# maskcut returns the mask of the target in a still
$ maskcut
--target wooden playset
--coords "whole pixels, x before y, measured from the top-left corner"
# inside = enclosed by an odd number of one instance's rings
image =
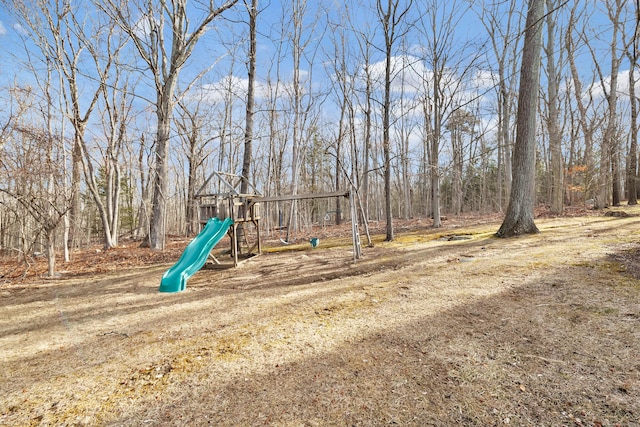
[[[284,201],[344,197],[349,200],[352,227],[353,253],[354,260],[361,258],[361,249],[354,190],[312,194],[303,194],[265,197],[248,181],[244,187],[251,190],[245,193],[240,192],[244,178],[240,176],[221,172],[214,172],[207,179],[196,194],[199,205],[200,222],[203,226],[212,218],[224,219],[231,218],[233,222],[227,232],[230,238],[230,252],[235,267],[240,261],[253,257],[262,253],[262,245],[260,232],[261,204]],[[217,264],[221,263],[212,254],[208,256]]]

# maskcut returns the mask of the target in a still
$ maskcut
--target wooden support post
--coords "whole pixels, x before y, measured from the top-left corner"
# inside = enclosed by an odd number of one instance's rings
[[[234,260],[234,267],[238,267],[238,236],[237,229],[238,223],[234,222],[231,228],[232,232],[231,241],[232,249],[231,247],[232,256]]]
[[[349,193],[349,199],[351,215],[352,228],[353,250],[354,261],[361,258],[361,248],[358,224],[357,212],[355,200],[355,191],[353,187]]]
[[[258,254],[262,254],[262,250],[261,237],[260,232],[259,221],[258,219],[254,219],[253,221],[256,229],[257,238],[257,242]]]

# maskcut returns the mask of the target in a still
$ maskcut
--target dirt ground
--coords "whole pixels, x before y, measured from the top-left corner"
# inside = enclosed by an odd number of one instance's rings
[[[348,240],[322,235],[319,248],[273,243],[271,249],[235,268],[205,268],[192,277],[183,293],[158,293],[162,273],[176,261],[188,240],[177,240],[162,254],[131,247],[104,252],[95,250],[74,254],[75,263],[58,265],[64,271],[55,279],[42,278],[43,260],[26,272],[3,260],[0,287],[0,425],[216,426],[503,426],[640,426],[640,208],[623,208],[628,216],[606,216],[601,212],[583,216],[536,219],[541,234],[509,239],[493,238],[501,219],[448,220],[443,229],[431,230],[428,222],[399,223],[395,242],[385,242],[376,234],[374,247],[363,246],[363,258],[354,263]]]

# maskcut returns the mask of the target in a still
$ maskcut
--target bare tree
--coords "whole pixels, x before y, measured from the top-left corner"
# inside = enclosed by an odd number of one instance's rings
[[[145,238],[149,235],[150,221],[150,213],[152,185],[151,180],[152,173],[150,172],[153,168],[153,161],[154,157],[152,153],[152,148],[148,142],[144,132],[137,141],[138,148],[136,160],[136,164],[140,189],[140,202],[137,215],[137,228],[134,234],[139,238]]]
[[[217,170],[222,171],[236,171],[238,166],[239,158],[240,146],[243,142],[243,138],[240,133],[242,128],[241,121],[241,103],[246,107],[245,88],[235,76],[237,63],[237,58],[241,58],[242,52],[239,44],[232,44],[228,49],[227,54],[231,59],[225,76],[220,79],[218,83],[214,85],[215,89],[218,93],[220,100],[217,104],[218,110],[216,123],[218,128],[218,147]]]
[[[462,109],[457,109],[451,116],[446,126],[449,130],[451,134],[452,156],[452,168],[451,179],[452,183],[451,187],[452,210],[455,215],[459,215],[463,209],[464,191],[463,186],[465,153],[465,135],[468,135],[473,141],[477,119],[470,111]]]
[[[282,60],[283,42],[281,38],[273,57],[270,62],[271,66],[275,66],[275,76],[271,76],[271,68],[268,72],[266,80],[266,85],[268,89],[268,96],[266,101],[266,105],[268,110],[267,116],[268,142],[268,153],[266,186],[266,195],[282,195],[283,181],[284,158],[286,137],[284,137],[280,122],[279,101],[281,97],[282,90],[280,78],[280,68]],[[271,211],[275,214],[273,218],[267,217],[267,221],[273,219],[279,228],[282,226],[282,213],[279,201]]]
[[[516,0],[505,2],[482,3],[482,7],[478,14],[483,25],[488,33],[497,69],[495,70],[497,81],[496,89],[497,93],[497,128],[498,151],[497,168],[497,208],[502,212],[503,206],[504,194],[509,195],[512,181],[512,156],[511,119],[515,103],[516,95],[518,56],[521,38],[520,33],[522,14],[516,11],[520,5]]]
[[[515,235],[537,233],[538,229],[534,222],[535,184],[535,172],[536,120],[539,95],[542,39],[542,22],[544,11],[544,0],[530,0],[528,8],[523,49],[517,117],[517,130],[514,153],[513,174],[513,183],[508,208],[502,224],[495,236],[500,237],[510,237]]]
[[[610,34],[611,38],[609,51],[610,57],[610,68],[606,74],[601,65],[598,53],[592,44],[588,41],[589,37],[586,32],[582,32],[583,39],[590,52],[599,80],[600,85],[605,97],[607,106],[606,125],[601,145],[600,156],[600,167],[597,192],[595,200],[597,208],[607,207],[611,201],[615,206],[620,204],[621,195],[620,182],[619,143],[617,138],[618,130],[618,80],[621,63],[627,49],[623,47],[620,52],[619,39],[623,30],[621,16],[626,2],[622,0],[607,0],[605,4],[608,17],[612,25]],[[611,190],[608,189],[611,182]]]
[[[628,46],[626,54],[630,64],[628,77],[630,110],[630,136],[627,171],[627,186],[626,190],[628,205],[636,205],[638,202],[637,198],[638,194],[638,100],[636,95],[635,86],[637,82],[636,75],[636,69],[638,62],[638,53],[640,33],[640,2],[636,2],[636,20],[634,32],[630,36],[632,39],[624,44]]]
[[[386,228],[386,242],[394,239],[393,227],[391,181],[391,150],[390,131],[391,125],[390,121],[392,70],[392,64],[395,44],[406,34],[406,28],[402,26],[407,15],[411,9],[412,1],[402,2],[398,0],[385,0],[377,0],[378,18],[382,27],[384,42],[385,66],[384,91],[384,98],[382,104],[382,111],[383,115],[382,124],[383,137],[382,137],[384,160],[384,185]]]
[[[551,176],[551,212],[558,214],[562,213],[564,205],[564,164],[562,156],[562,135],[559,122],[559,89],[558,91],[560,77],[557,69],[556,50],[556,16],[552,13],[547,13],[546,20],[547,33],[545,49],[547,78],[547,115],[546,119],[549,141]],[[546,0],[547,10],[550,11],[554,10],[557,5],[557,0]]]
[[[576,57],[578,54],[578,41],[575,39],[574,34],[580,34],[579,23],[584,17],[580,15],[586,13],[586,9],[580,12],[578,8],[580,2],[575,2],[570,11],[569,19],[567,25],[567,31],[565,35],[565,46],[567,58],[571,75],[571,86],[578,115],[576,119],[577,124],[575,127],[581,131],[584,141],[583,157],[579,166],[580,168],[584,168],[584,176],[582,182],[582,186],[585,198],[591,198],[594,194],[595,165],[594,146],[594,135],[595,131],[600,125],[601,121],[599,117],[589,117],[589,111],[593,105],[593,96],[585,97],[583,85],[578,69]]]
[[[155,165],[156,169],[149,239],[151,249],[162,250],[165,244],[166,216],[166,200],[168,187],[168,158],[171,127],[176,91],[181,71],[192,53],[197,43],[209,29],[212,21],[236,4],[238,0],[227,0],[218,5],[213,2],[198,2],[192,7],[187,0],[147,2],[143,1],[134,2],[130,1],[101,0],[99,4],[104,12],[113,18],[133,42],[138,53],[151,73],[156,91],[155,101],[157,122],[157,129],[155,145]],[[196,9],[202,14],[196,18],[188,13]]]
[[[396,174],[396,187],[398,191],[396,199],[398,204],[397,213],[405,219],[410,219],[413,215],[413,175],[411,153],[411,136],[418,131],[421,125],[419,115],[412,114],[419,106],[420,102],[411,94],[416,90],[412,86],[413,74],[411,64],[416,59],[412,56],[402,54],[396,61],[395,67],[400,68],[394,78],[395,82],[399,87],[396,91],[398,99],[392,101],[391,117],[395,146],[394,156],[395,160],[393,167]],[[404,42],[402,51],[407,52],[408,48]]]
[[[249,16],[249,43],[247,59],[247,74],[248,82],[247,89],[246,110],[245,125],[244,146],[241,175],[243,178],[241,185],[241,193],[247,193],[251,176],[251,169],[253,149],[254,129],[255,91],[256,69],[257,22],[258,12],[258,0],[243,0]]]
[[[104,247],[108,249],[117,246],[120,232],[120,208],[123,186],[128,193],[131,189],[126,180],[122,168],[123,152],[130,142],[129,135],[129,127],[132,121],[132,103],[134,99],[131,78],[125,67],[118,66],[123,60],[121,53],[127,39],[117,31],[113,22],[109,21],[103,32],[94,35],[92,41],[82,36],[82,42],[89,53],[100,83],[100,97],[97,106],[102,132],[94,148],[83,139],[80,145],[83,156],[83,166],[86,185],[97,208],[102,228]],[[96,124],[95,131],[100,127]]]
[[[629,146],[627,174],[627,195],[628,205],[636,205],[638,192],[638,158],[638,101],[635,94],[635,85],[637,81],[635,77],[635,67],[631,66],[629,72],[629,95],[631,107],[630,141]],[[634,58],[633,63],[638,60]]]
[[[367,26],[363,27],[362,22],[356,18],[357,11],[353,11],[349,16],[349,29],[354,35],[357,46],[357,54],[353,54],[360,60],[358,70],[354,74],[356,78],[354,90],[354,96],[359,95],[354,103],[359,104],[353,108],[360,110],[363,117],[361,143],[356,145],[361,147],[360,160],[362,175],[360,180],[359,193],[362,202],[364,214],[368,217],[369,209],[371,172],[373,127],[374,78],[372,65],[374,49],[372,41],[376,36],[376,27],[371,28]],[[354,131],[353,137],[355,142],[356,136]]]
[[[74,129],[72,180],[72,207],[70,211],[73,224],[71,239],[76,239],[81,209],[80,190],[80,179],[83,169],[82,145],[85,141],[85,135],[87,124],[96,106],[101,93],[100,85],[88,84],[81,100],[79,88],[80,81],[83,75],[79,68],[80,59],[84,56],[86,46],[84,37],[85,23],[79,20],[78,6],[74,8],[68,0],[57,0],[53,2],[41,2],[5,1],[9,9],[24,26],[29,29],[29,37],[35,44],[45,61],[54,61],[56,71],[61,75],[63,95],[66,102],[66,113]],[[39,72],[32,63],[36,77]],[[99,32],[98,27],[91,30]]]
[[[73,126],[74,136],[72,183],[72,215],[77,222],[79,215],[76,163],[80,162],[88,188],[98,209],[102,225],[105,248],[117,246],[119,191],[119,156],[126,131],[129,99],[122,68],[113,67],[124,41],[117,37],[113,23],[87,19],[83,16],[86,11],[82,5],[75,5],[66,0],[57,0],[53,5],[45,3],[32,4],[21,2],[13,7],[21,19],[31,30],[31,36],[47,61],[52,61],[61,78],[61,88],[66,103],[64,112]],[[105,189],[99,189],[93,155],[87,144],[86,131],[93,113],[101,105],[106,144],[101,157],[105,163],[97,168],[105,173]]]
[[[284,22],[283,34],[287,34],[290,38],[290,50],[292,62],[292,77],[289,94],[290,98],[291,129],[291,194],[298,195],[302,166],[305,156],[305,139],[311,139],[313,133],[312,116],[312,109],[319,103],[318,94],[313,93],[312,83],[314,58],[318,51],[318,45],[324,34],[325,28],[320,27],[321,22],[317,19],[319,11],[312,15],[309,7],[310,3],[306,0],[290,0],[289,4],[284,4],[283,17],[289,14],[289,22]],[[297,229],[297,201],[293,200],[290,206],[286,237],[286,241],[290,241],[291,233]]]
[[[456,38],[455,29],[461,21],[466,9],[460,8],[457,2],[445,3],[433,0],[424,4],[425,10],[418,24],[422,43],[422,53],[425,69],[420,75],[422,79],[420,89],[423,95],[424,110],[427,131],[425,136],[428,147],[428,164],[430,185],[431,213],[433,220],[433,228],[441,227],[441,194],[440,183],[441,175],[440,154],[442,138],[446,128],[446,124],[453,113],[471,102],[468,98],[462,96],[467,84],[473,77],[481,55],[471,42],[462,42]]]
[[[175,122],[179,138],[186,155],[187,183],[185,215],[186,231],[187,235],[193,235],[199,231],[199,215],[196,197],[196,193],[203,179],[201,169],[210,152],[207,147],[218,135],[211,132],[211,127],[207,126],[209,111],[205,107],[207,102],[200,99],[195,98],[186,103],[185,99],[178,101]]]
[[[347,45],[344,33],[339,25],[332,25],[332,30],[330,33],[330,37],[333,43],[333,48],[328,55],[328,61],[331,65],[334,76],[333,81],[333,90],[336,95],[336,100],[339,110],[338,129],[335,141],[332,145],[334,149],[335,163],[334,183],[336,191],[340,189],[342,174],[343,150],[344,142],[348,132],[350,115],[349,114],[350,91],[352,86],[352,81],[349,77],[349,71],[347,60]],[[341,198],[335,198],[335,222],[337,226],[342,223]]]
[[[360,150],[366,151],[366,141],[363,145],[357,141],[356,128],[356,106],[358,102],[356,88],[358,81],[361,64],[357,61],[361,59],[351,48],[350,42],[354,28],[350,27],[350,19],[348,7],[340,17],[341,21],[332,23],[329,37],[332,42],[331,49],[326,52],[328,73],[332,76],[332,90],[339,112],[337,127],[337,133],[333,138],[332,144],[334,159],[334,187],[337,192],[342,188],[343,175],[349,177],[350,182],[356,189],[360,187],[361,162],[369,164],[362,159]],[[342,220],[342,198],[335,198],[335,222],[338,226]],[[346,170],[350,164],[350,171]],[[358,43],[362,42],[358,38]]]
[[[50,110],[51,106],[50,98],[51,68],[49,68],[45,80],[45,97],[38,103],[31,88],[15,88],[13,94],[20,105],[21,116],[14,116],[10,128],[5,130],[5,141],[0,152],[0,169],[6,178],[0,185],[0,192],[16,201],[19,215],[32,217],[33,229],[29,238],[32,243],[23,245],[23,260],[27,264],[34,245],[40,234],[44,235],[46,253],[48,261],[48,275],[52,277],[55,273],[56,232],[64,217],[72,204],[65,186],[66,176],[60,166],[65,156],[64,140],[54,134],[53,117]]]

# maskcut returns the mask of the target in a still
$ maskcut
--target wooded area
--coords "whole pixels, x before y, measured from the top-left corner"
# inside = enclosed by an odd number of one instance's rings
[[[242,175],[266,196],[357,190],[364,218],[387,222],[387,240],[393,239],[393,218],[429,217],[440,228],[443,215],[500,212],[507,208],[513,182],[522,177],[535,189],[534,205],[545,205],[558,215],[567,207],[594,208],[637,202],[637,105],[638,6],[631,0],[546,0],[535,21],[542,43],[539,99],[535,95],[534,180],[521,174],[514,151],[518,99],[523,93],[520,71],[531,65],[523,55],[528,3],[512,0],[494,2],[385,0],[332,2],[231,0],[223,1],[19,1],[1,0],[0,38],[3,42],[0,95],[0,251],[28,262],[35,253],[48,254],[53,275],[56,252],[68,259],[72,250],[100,240],[106,249],[117,246],[120,239],[138,239],[157,251],[164,248],[166,235],[192,235],[198,231],[197,191],[212,170]],[[271,203],[263,214],[264,233],[285,233],[288,242],[303,228],[326,220],[338,224],[350,216],[339,199]]]

